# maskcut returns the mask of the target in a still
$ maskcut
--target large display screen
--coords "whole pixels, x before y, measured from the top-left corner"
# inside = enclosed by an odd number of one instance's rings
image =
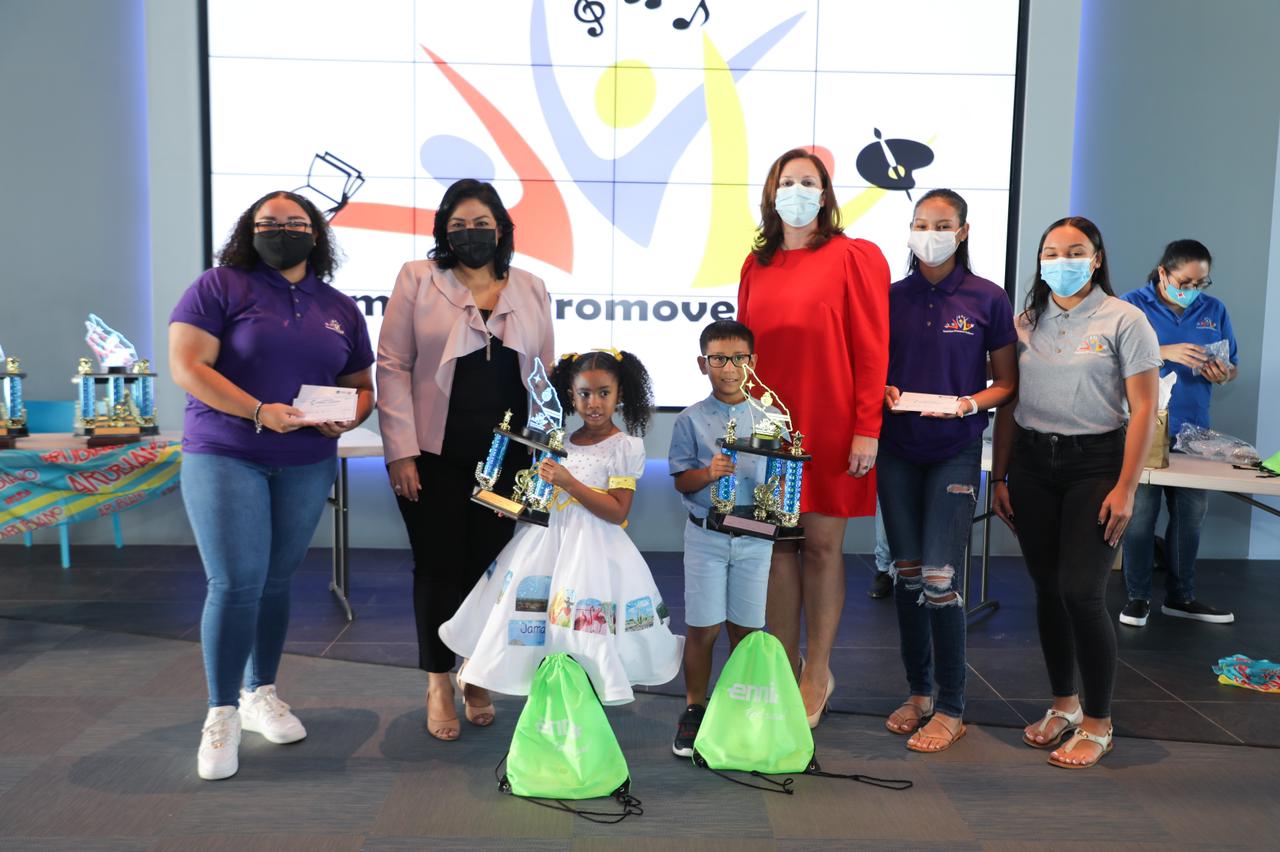
[[[968,200],[972,263],[977,274],[1004,283],[1013,149],[1019,25],[1019,0],[897,0],[891,3],[854,0],[472,0],[450,3],[427,0],[309,0],[305,3],[207,0],[210,226],[216,250],[243,209],[268,190],[303,188],[329,207],[351,196],[331,222],[346,259],[333,284],[360,302],[375,340],[399,266],[430,252],[435,208],[447,186],[463,176],[492,181],[515,220],[516,265],[544,279],[551,294],[558,352],[614,347],[635,351],[651,370],[659,405],[685,406],[709,392],[695,365],[698,333],[707,322],[734,315],[739,273],[758,224],[762,183],[775,157],[795,146],[813,146],[832,172],[847,234],[876,241],[897,278],[906,272],[906,236],[914,200],[932,187],[951,187]]]

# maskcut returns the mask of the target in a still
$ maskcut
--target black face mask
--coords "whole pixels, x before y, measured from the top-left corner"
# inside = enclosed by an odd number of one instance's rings
[[[310,233],[293,233],[282,230],[274,232],[258,233],[254,235],[253,245],[263,262],[277,270],[289,269],[306,260],[315,246],[315,236]]]
[[[473,269],[479,269],[490,263],[496,253],[497,231],[491,228],[472,228],[448,232],[448,238],[451,250],[463,265]]]

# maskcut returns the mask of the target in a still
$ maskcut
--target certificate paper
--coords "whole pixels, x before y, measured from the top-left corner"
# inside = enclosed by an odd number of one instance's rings
[[[304,415],[298,422],[305,424],[312,424],[328,422],[344,422],[356,419],[358,391],[354,388],[331,387],[303,385],[298,396],[293,402],[293,406],[303,411]]]
[[[895,412],[914,412],[955,415],[958,397],[938,394],[928,394],[909,392],[902,392],[897,403],[891,410]]]

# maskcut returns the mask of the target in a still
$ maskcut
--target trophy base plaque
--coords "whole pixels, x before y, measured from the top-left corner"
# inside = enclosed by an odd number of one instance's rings
[[[475,487],[471,498],[473,502],[517,520],[543,526],[549,526],[549,513],[527,507],[519,502],[482,488]]]
[[[754,507],[748,506],[739,506],[732,513],[709,512],[706,522],[706,528],[731,535],[742,535],[776,541],[799,541],[805,538],[803,526],[788,527],[769,520],[756,520]]]
[[[28,436],[28,431],[25,426],[19,427],[9,427],[0,425],[0,449],[13,449],[16,445],[16,439]]]

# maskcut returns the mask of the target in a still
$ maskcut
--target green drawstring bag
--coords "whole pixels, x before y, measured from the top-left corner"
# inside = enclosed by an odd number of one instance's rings
[[[823,772],[816,760],[814,743],[803,700],[786,653],[778,638],[761,630],[748,634],[733,651],[718,680],[694,744],[693,762],[733,782],[758,789],[793,794],[791,778],[775,781],[767,775],[798,773],[854,780],[891,789],[908,789],[913,782]],[[762,787],[722,774],[724,770],[746,772],[772,786]]]
[[[535,676],[527,700],[518,720],[506,761],[506,773],[499,778],[499,790],[532,800],[543,799],[555,800],[556,804],[534,801],[549,808],[568,811],[594,822],[616,823],[630,815],[643,813],[639,801],[629,795],[629,771],[619,745],[606,718],[603,707],[583,667],[567,654],[557,653],[544,658]],[[622,813],[579,811],[558,800],[575,800],[612,797],[623,807]]]

